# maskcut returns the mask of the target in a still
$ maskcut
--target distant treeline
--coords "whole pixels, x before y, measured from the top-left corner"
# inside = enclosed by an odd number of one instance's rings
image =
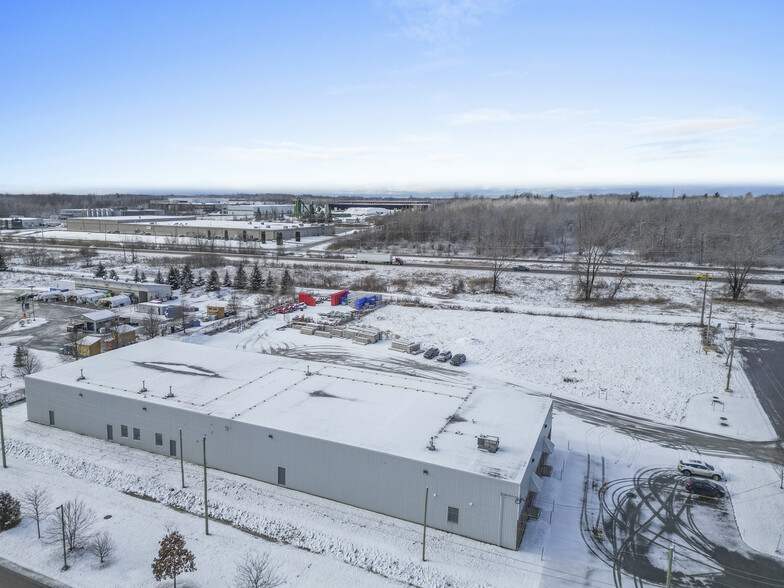
[[[585,207],[594,208],[602,217],[622,228],[622,238],[615,250],[633,251],[640,259],[661,261],[668,260],[701,263],[715,261],[723,256],[727,244],[745,240],[763,244],[760,263],[784,264],[784,194],[754,197],[726,198],[708,195],[682,198],[638,198],[635,194],[622,196],[587,196],[571,199],[552,197],[461,198],[450,200],[426,210],[407,210],[376,218],[373,232],[358,233],[342,239],[336,246],[363,248],[411,248],[424,253],[430,251],[444,253],[471,252],[480,255],[494,255],[501,249],[506,256],[528,256],[564,254],[578,251],[577,230]]]

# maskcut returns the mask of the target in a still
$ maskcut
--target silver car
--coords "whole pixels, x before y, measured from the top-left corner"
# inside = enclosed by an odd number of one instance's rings
[[[710,478],[717,481],[724,478],[724,472],[719,468],[702,461],[688,459],[690,460],[679,460],[677,468],[680,472],[686,476],[702,476]]]

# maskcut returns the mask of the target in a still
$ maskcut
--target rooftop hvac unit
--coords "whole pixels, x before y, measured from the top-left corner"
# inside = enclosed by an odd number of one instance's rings
[[[499,437],[495,436],[483,435],[479,435],[477,438],[477,447],[479,450],[488,452],[492,453],[496,453],[499,447]]]

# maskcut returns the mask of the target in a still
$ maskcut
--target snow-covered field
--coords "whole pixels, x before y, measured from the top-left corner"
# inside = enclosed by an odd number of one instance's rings
[[[38,481],[52,486],[57,501],[84,496],[99,516],[98,527],[111,531],[120,548],[111,563],[100,567],[90,554],[78,554],[69,573],[59,572],[61,553],[56,546],[39,543],[29,522],[0,536],[0,556],[76,586],[155,586],[149,567],[167,526],[179,527],[196,556],[198,571],[178,579],[181,586],[229,586],[238,559],[249,550],[269,554],[290,586],[376,585],[394,583],[446,586],[561,586],[576,582],[593,585],[613,584],[612,570],[591,555],[580,537],[580,506],[588,454],[606,457],[608,477],[629,477],[645,466],[669,467],[686,453],[643,442],[565,414],[556,414],[553,431],[556,450],[551,459],[555,471],[536,501],[543,514],[527,528],[521,549],[513,552],[444,533],[429,531],[428,562],[421,562],[421,527],[225,473],[210,471],[210,512],[235,526],[211,522],[211,536],[203,534],[201,473],[198,467],[187,465],[188,488],[180,489],[177,461],[27,422],[23,403],[4,410],[10,469],[0,472],[0,487],[16,494]],[[457,381],[510,382],[532,392],[579,400],[585,404],[742,439],[769,440],[775,436],[742,370],[733,370],[732,395],[725,394],[726,356],[702,349],[699,328],[703,283],[632,280],[616,304],[587,306],[574,301],[568,276],[511,273],[502,277],[503,294],[451,293],[452,280],[484,278],[488,272],[464,270],[427,270],[405,267],[329,269],[330,277],[346,286],[370,275],[388,285],[384,298],[406,303],[387,305],[365,316],[361,323],[382,329],[390,340],[399,337],[467,354],[468,362],[460,367],[445,366]],[[190,332],[188,341],[254,353],[279,353],[427,375],[434,361],[389,351],[389,340],[362,347],[343,340],[326,340],[279,328],[287,319],[278,315],[244,329],[211,336]],[[730,473],[727,485],[742,538],[754,548],[773,555],[784,520],[784,498],[772,466],[728,456],[714,461]],[[710,284],[716,292],[711,324],[720,324],[717,350],[726,350],[727,326],[738,320],[742,336],[784,340],[784,305],[731,304],[719,299],[719,284]],[[22,385],[12,369],[13,343],[23,336],[35,347],[35,328],[0,334],[0,392]],[[2,288],[41,286],[78,268],[44,268],[4,273]],[[288,266],[296,278],[326,270],[278,262],[262,271],[277,276]],[[100,258],[127,279],[135,267],[123,262],[121,253]],[[195,292],[183,298],[193,304],[230,294],[226,288],[220,293]],[[781,287],[754,287],[763,298],[782,299]],[[144,254],[141,269],[151,278],[157,270],[153,255]],[[729,427],[720,425],[713,398],[720,395]],[[55,354],[38,353],[46,367],[60,361]],[[313,316],[331,309],[321,304],[304,312]],[[127,492],[152,498],[155,502],[134,497]]]

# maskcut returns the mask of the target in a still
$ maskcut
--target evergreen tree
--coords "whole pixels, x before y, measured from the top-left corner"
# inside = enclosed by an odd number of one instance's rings
[[[117,270],[112,269],[109,273],[109,278],[112,280],[119,280],[119,277],[116,271]]]
[[[135,268],[133,279],[134,282],[140,282],[140,274],[138,268]]]
[[[254,221],[256,221],[257,222],[262,220],[262,215],[260,209],[261,208],[257,208],[254,214]]]
[[[199,287],[201,287],[205,285],[205,280],[201,272],[199,272],[195,280],[194,281],[194,286]]]
[[[167,278],[167,282],[173,290],[180,287],[181,278],[179,270],[175,267],[171,266],[168,273]]]
[[[6,271],[8,268],[7,262],[6,262],[2,251],[0,251],[0,271]]]
[[[140,279],[138,280],[142,283],[145,283],[147,280],[146,274],[145,272],[141,272]]]
[[[255,263],[251,274],[249,286],[249,291],[256,293],[261,291],[264,286],[264,281],[259,268],[258,263]]]
[[[275,284],[271,272],[268,271],[268,274],[263,287],[264,293],[270,295],[274,292]]]
[[[160,270],[160,268],[157,272],[155,280],[155,283],[159,284],[163,284],[164,283],[162,274]]]
[[[248,284],[248,280],[247,275],[244,269],[242,262],[240,262],[236,271],[233,283],[233,287],[238,290],[242,290],[246,289]]]
[[[0,493],[0,532],[6,531],[16,526],[21,523],[21,507],[20,502],[11,496],[10,493],[4,491]]]
[[[228,268],[225,272],[222,284],[223,284],[224,287],[231,287],[232,285],[232,281],[229,272]]]
[[[15,350],[13,367],[17,368],[21,368],[25,366],[26,361],[28,352],[26,347],[20,344],[17,344]]]
[[[292,277],[286,268],[282,277],[280,285],[280,293],[283,295],[290,295],[293,291],[294,285]]]
[[[214,292],[220,290],[220,278],[217,271],[214,268],[210,273],[206,286],[205,290],[209,292]]]
[[[102,262],[99,262],[99,263],[94,273],[94,276],[98,278],[105,278],[107,272],[105,267]]]
[[[188,264],[185,264],[180,274],[180,287],[182,293],[187,293],[193,288],[194,284],[194,277],[191,269]]]
[[[331,207],[328,207],[327,210],[326,217],[326,221],[327,223],[331,223],[333,222],[333,218],[332,214]]]

